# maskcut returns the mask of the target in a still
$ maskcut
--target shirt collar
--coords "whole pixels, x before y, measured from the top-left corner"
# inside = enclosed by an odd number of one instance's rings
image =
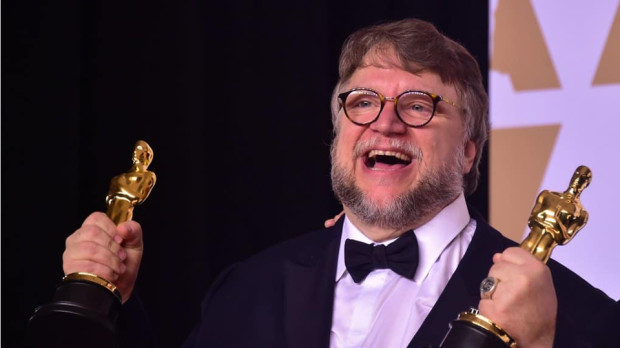
[[[443,209],[429,221],[425,224],[417,228],[414,232],[418,241],[419,251],[419,261],[417,270],[414,279],[415,282],[420,283],[426,278],[432,266],[452,240],[466,227],[470,220],[470,216],[467,207],[463,192],[455,200]],[[344,276],[346,269],[344,258],[344,246],[345,242],[348,238],[367,243],[375,243],[366,236],[345,216],[339,250],[336,274],[336,282]],[[392,239],[378,244],[383,244],[387,245],[397,239]]]

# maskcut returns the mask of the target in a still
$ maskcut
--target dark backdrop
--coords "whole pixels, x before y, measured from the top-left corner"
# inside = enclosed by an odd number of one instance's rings
[[[441,31],[465,45],[480,62],[483,73],[487,72],[488,10],[486,1],[324,1],[244,1],[135,3],[88,0],[36,2],[2,1],[2,346],[19,347],[28,317],[36,306],[49,301],[62,274],[61,259],[65,239],[92,210],[105,210],[104,199],[110,178],[130,168],[132,147],[137,139],[147,140],[156,152],[151,168],[159,179],[149,199],[134,212],[143,226],[146,249],[137,288],[150,315],[162,347],[179,346],[199,316],[199,303],[207,287],[222,268],[269,245],[322,226],[323,221],[341,210],[330,189],[328,148],[331,140],[329,97],[337,76],[337,60],[341,43],[353,30],[385,20],[416,17],[433,21]],[[469,201],[486,215],[486,159],[480,191]]]

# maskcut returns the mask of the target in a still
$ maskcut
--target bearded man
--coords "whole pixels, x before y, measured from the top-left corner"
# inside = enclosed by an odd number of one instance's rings
[[[482,150],[488,135],[487,98],[478,65],[465,48],[438,32],[432,24],[414,18],[365,28],[353,33],[344,44],[339,63],[339,77],[331,103],[335,137],[331,149],[333,189],[343,206],[345,215],[335,226],[296,238],[268,249],[224,271],[212,285],[203,303],[201,320],[185,343],[185,347],[416,347],[440,344],[456,314],[473,306],[510,333],[521,347],[576,346],[598,342],[601,325],[618,313],[617,303],[553,260],[547,266],[488,226],[485,221],[467,207],[465,197],[476,189]],[[142,230],[135,221],[115,226],[104,214],[96,213],[88,217],[81,228],[68,238],[64,259],[64,272],[92,272],[117,284],[126,302],[120,322],[132,322],[131,295],[142,253]],[[492,297],[480,299],[480,283],[487,275],[501,280]],[[94,239],[98,252],[85,252],[91,245]],[[575,318],[588,318],[588,322],[576,325]]]

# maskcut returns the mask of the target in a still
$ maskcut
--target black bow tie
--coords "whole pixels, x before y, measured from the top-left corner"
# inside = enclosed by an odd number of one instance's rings
[[[345,240],[345,264],[348,272],[356,283],[360,283],[372,270],[389,268],[396,273],[410,279],[414,277],[418,262],[418,246],[416,237],[413,231],[409,231],[387,246],[379,244],[377,245],[365,243],[349,239]]]

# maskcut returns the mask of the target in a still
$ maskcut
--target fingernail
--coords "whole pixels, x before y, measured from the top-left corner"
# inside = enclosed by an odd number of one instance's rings
[[[127,257],[127,254],[124,249],[120,249],[118,253],[119,258],[124,261]]]
[[[118,244],[122,244],[123,240],[121,236],[119,235],[115,235],[114,237],[114,241],[118,243]]]
[[[121,274],[125,272],[126,270],[126,266],[125,264],[121,264],[120,268]]]

